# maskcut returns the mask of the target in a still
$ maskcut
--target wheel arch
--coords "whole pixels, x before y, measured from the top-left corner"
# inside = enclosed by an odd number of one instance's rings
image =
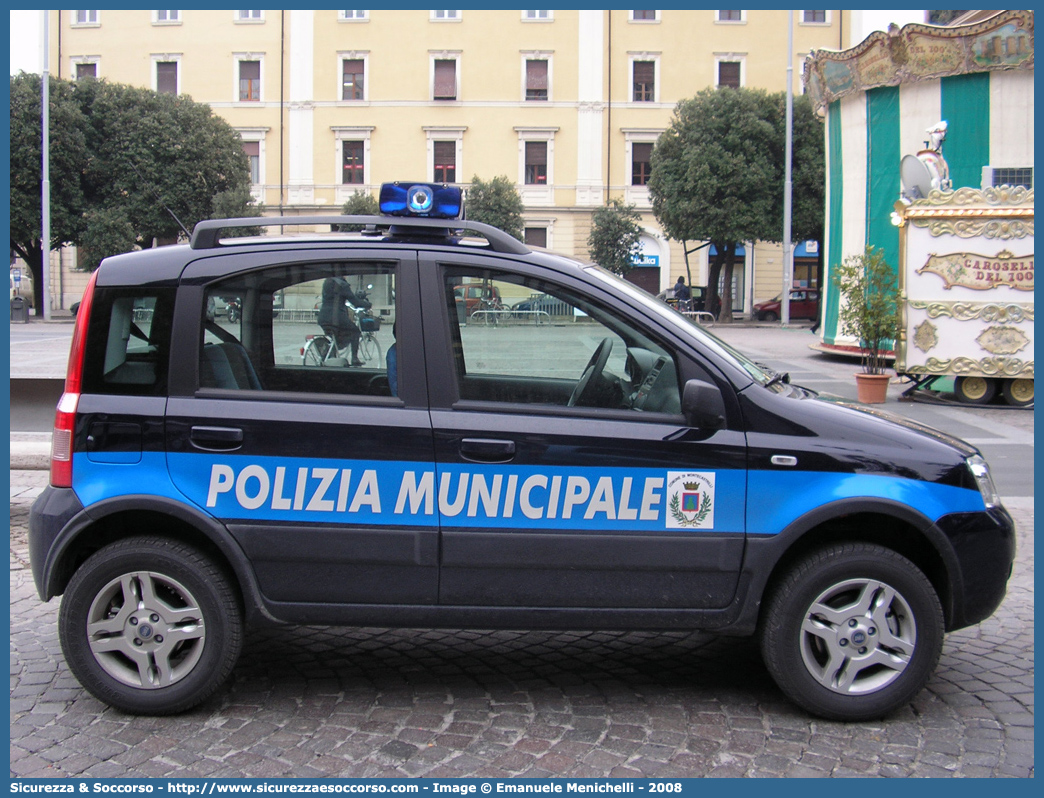
[[[248,624],[263,619],[272,620],[263,609],[263,603],[253,570],[245,554],[223,525],[211,517],[172,499],[154,496],[135,496],[131,495],[103,501],[80,513],[66,525],[51,547],[43,572],[44,595],[46,599],[62,594],[79,565],[99,549],[118,540],[148,534],[180,541],[194,546],[210,557],[216,565],[226,571],[237,591]]]
[[[751,558],[750,567],[762,583],[754,587],[761,599],[758,603],[759,623],[768,597],[794,564],[813,550],[836,543],[847,542],[874,543],[894,551],[906,558],[922,571],[934,588],[942,606],[947,630],[951,627],[957,613],[955,597],[961,595],[963,580],[958,560],[947,538],[929,518],[904,504],[883,499],[848,499],[824,505],[793,522],[771,541],[773,554],[769,555],[767,550]],[[752,555],[755,545],[748,548]]]

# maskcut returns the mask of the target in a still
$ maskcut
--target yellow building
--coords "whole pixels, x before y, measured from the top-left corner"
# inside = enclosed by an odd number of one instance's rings
[[[252,162],[255,195],[272,214],[335,213],[355,190],[374,193],[381,182],[403,179],[444,181],[466,186],[474,175],[487,180],[501,174],[515,181],[524,202],[527,242],[584,258],[592,210],[614,196],[636,205],[643,215],[643,266],[634,270],[634,281],[654,291],[670,286],[686,268],[680,244],[666,241],[653,216],[646,186],[652,143],[669,124],[675,103],[711,85],[747,86],[782,92],[787,79],[787,12],[754,10],[558,11],[411,10],[407,11],[157,11],[52,11],[49,70],[62,78],[94,77],[184,94],[209,105],[239,131]],[[801,64],[810,49],[848,46],[851,11],[795,11],[792,65],[793,91],[801,92]],[[778,293],[782,278],[779,248],[747,245],[736,288],[737,307],[749,309],[752,302]],[[706,249],[690,258],[693,283],[706,282]]]

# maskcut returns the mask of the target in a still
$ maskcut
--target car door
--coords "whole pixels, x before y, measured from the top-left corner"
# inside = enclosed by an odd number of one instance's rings
[[[168,466],[172,480],[187,498],[224,523],[250,559],[264,597],[275,602],[339,604],[434,604],[438,596],[438,528],[436,517],[404,517],[393,512],[395,492],[408,471],[431,469],[432,449],[419,321],[415,254],[381,251],[352,252],[331,248],[306,251],[228,255],[190,263],[182,280],[175,334],[179,374],[167,409]],[[385,321],[375,335],[385,353],[394,345],[396,356],[352,369],[342,357],[322,365],[303,362],[305,344],[319,334],[316,305],[326,279],[345,278],[356,293],[368,289],[374,313]],[[237,303],[241,310],[233,323],[226,316],[206,321],[205,308],[213,295]],[[389,388],[387,361],[398,369],[398,397]]]
[[[738,430],[697,431],[686,425],[680,411],[680,386],[686,376],[709,376],[660,331],[649,330],[607,299],[587,300],[582,284],[540,268],[462,256],[421,263],[436,466],[434,478],[410,497],[417,505],[436,504],[442,520],[440,602],[445,605],[617,609],[720,608],[734,596],[743,548],[746,480],[744,435]],[[453,287],[469,284],[493,286],[509,308],[530,295],[548,295],[557,300],[555,315],[504,314],[497,324],[458,324],[453,302]],[[605,359],[601,377],[594,376],[597,361]]]

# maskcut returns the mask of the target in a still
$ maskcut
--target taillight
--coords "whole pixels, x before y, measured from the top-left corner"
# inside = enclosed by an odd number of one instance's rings
[[[64,391],[58,403],[52,435],[50,481],[51,486],[68,488],[72,487],[72,463],[76,414],[82,386],[85,347],[97,272],[89,280],[78,310],[73,333]]]

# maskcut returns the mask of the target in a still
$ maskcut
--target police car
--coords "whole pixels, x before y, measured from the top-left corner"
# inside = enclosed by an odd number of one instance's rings
[[[189,244],[108,257],[92,276],[77,317],[65,389],[55,416],[50,484],[33,506],[30,525],[31,568],[42,600],[62,595],[58,627],[66,662],[84,686],[101,700],[131,713],[178,713],[215,694],[234,668],[247,627],[270,623],[471,628],[706,630],[732,635],[758,634],[766,665],[785,695],[813,714],[847,721],[882,716],[909,702],[925,685],[940,655],[944,633],[986,619],[1002,601],[1014,555],[1014,530],[977,449],[935,430],[819,397],[765,370],[654,298],[597,266],[533,250],[493,227],[462,220],[459,191],[431,184],[387,184],[381,191],[381,216],[212,220],[197,225]],[[316,324],[325,282],[332,278],[368,292],[379,352],[355,367],[348,355],[303,360],[306,343],[325,333]],[[222,238],[239,227],[352,225],[363,232]],[[237,318],[207,316],[215,297],[238,304]],[[469,285],[498,302],[469,308],[460,289]]]

